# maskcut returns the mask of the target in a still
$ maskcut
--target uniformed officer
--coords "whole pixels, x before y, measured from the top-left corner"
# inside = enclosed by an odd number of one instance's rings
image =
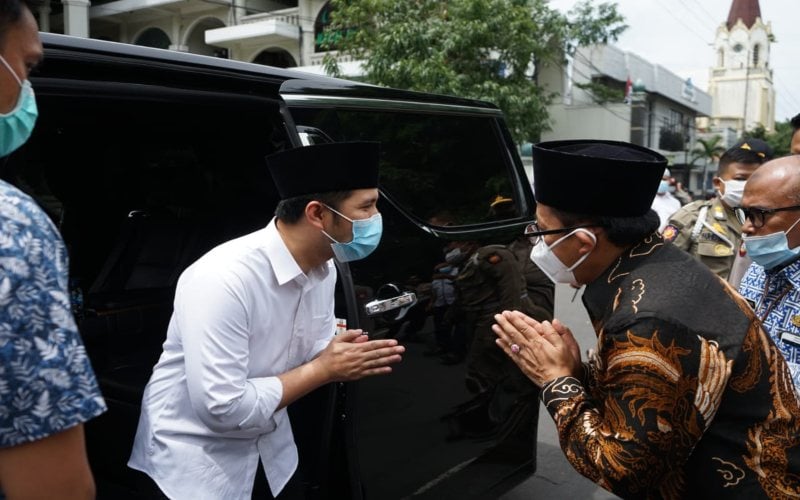
[[[498,431],[501,426],[509,421],[509,416],[523,406],[533,406],[533,412],[539,407],[535,395],[537,391],[495,343],[496,337],[491,328],[495,314],[503,310],[518,309],[541,321],[553,319],[554,285],[530,258],[532,246],[526,237],[521,237],[508,245],[473,242],[460,242],[455,244],[466,257],[454,281],[456,296],[453,311],[466,344],[465,383],[472,399],[456,408],[452,414],[444,417],[451,425],[450,438],[481,435]],[[512,198],[497,196],[492,200],[487,217],[492,220],[512,218],[518,216]]]
[[[672,216],[663,231],[664,240],[669,241],[689,253],[709,267],[716,274],[727,281],[737,255],[745,253],[741,241],[742,227],[732,210],[740,204],[746,180],[763,163],[771,159],[773,155],[772,148],[764,141],[757,139],[746,139],[738,143],[724,153],[720,159],[717,175],[712,181],[719,195],[711,200],[702,200],[691,203],[683,207]]]

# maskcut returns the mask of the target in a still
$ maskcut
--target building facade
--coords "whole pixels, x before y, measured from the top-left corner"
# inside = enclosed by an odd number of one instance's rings
[[[739,136],[759,126],[770,132],[774,130],[775,116],[775,95],[772,70],[769,65],[770,47],[773,37],[770,23],[762,21],[759,0],[733,0],[727,20],[718,27],[714,44],[715,64],[710,70],[709,89],[713,104],[711,114],[710,127],[717,130],[734,129]]]
[[[611,45],[579,47],[565,65],[552,65],[538,69],[539,84],[556,94],[550,107],[551,129],[542,134],[542,140],[557,140],[591,138],[632,142],[659,151],[670,159],[673,165],[686,165],[684,183],[699,191],[702,184],[702,168],[690,168],[691,152],[697,136],[696,119],[711,114],[711,96],[695,87],[689,79],[683,79],[665,68]]]
[[[222,57],[280,67],[319,66],[326,51],[319,45],[323,39],[322,30],[328,21],[331,6],[326,0],[94,0],[47,0],[38,13],[41,30],[46,31],[213,56]]]

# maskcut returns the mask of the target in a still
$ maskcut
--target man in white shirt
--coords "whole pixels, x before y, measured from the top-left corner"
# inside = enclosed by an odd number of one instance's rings
[[[664,173],[651,207],[658,215],[660,222],[658,230],[660,233],[664,229],[668,222],[670,217],[681,208],[681,202],[670,193],[670,184],[671,174],[669,169],[665,169]]]
[[[299,459],[285,406],[314,389],[331,382],[389,373],[405,349],[392,339],[370,341],[357,329],[335,335],[334,292],[336,273],[332,257],[345,261],[366,257],[377,245],[383,228],[378,207],[378,145],[374,143],[338,143],[297,148],[267,157],[267,162],[281,198],[274,218],[266,228],[215,247],[182,273],[177,286],[174,308],[163,351],[144,393],[139,424],[129,466],[149,475],[166,497],[177,499],[250,499],[260,457],[273,496],[277,496],[295,472]]]

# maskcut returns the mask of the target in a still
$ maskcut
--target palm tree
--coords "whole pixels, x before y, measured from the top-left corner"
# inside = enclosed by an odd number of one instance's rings
[[[690,163],[694,165],[697,161],[701,159],[705,160],[703,170],[703,195],[706,195],[707,185],[707,177],[708,165],[717,162],[719,158],[727,149],[720,144],[722,140],[719,134],[707,139],[698,139],[692,152],[692,159]]]

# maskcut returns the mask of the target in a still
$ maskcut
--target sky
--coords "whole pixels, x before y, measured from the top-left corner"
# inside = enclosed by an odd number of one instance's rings
[[[716,61],[713,44],[717,28],[726,21],[733,0],[617,0],[618,9],[624,17],[629,27],[616,43],[618,47],[636,54],[655,64],[665,67],[683,78],[691,78],[697,88],[707,91],[710,68]],[[771,25],[776,42],[771,45],[770,65],[773,70],[773,84],[776,94],[776,120],[783,121],[800,113],[800,30],[797,26],[798,0],[760,0],[760,7],[763,20]],[[565,12],[569,11],[579,0],[550,0],[551,6]]]

